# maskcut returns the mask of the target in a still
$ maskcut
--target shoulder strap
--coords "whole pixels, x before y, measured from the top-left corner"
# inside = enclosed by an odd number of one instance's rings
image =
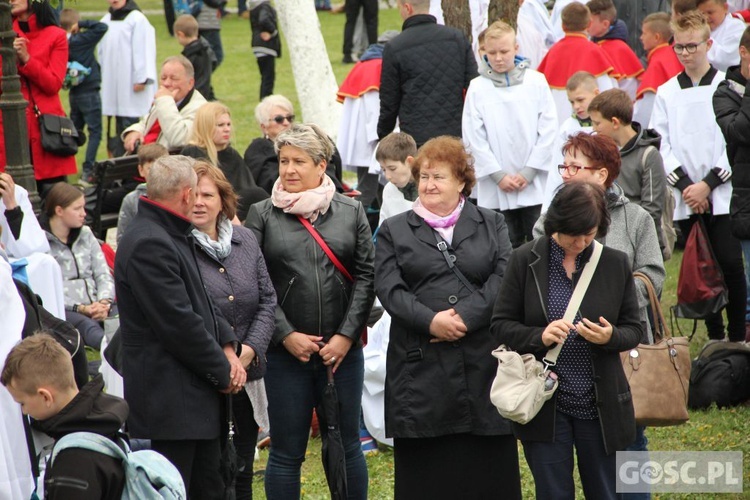
[[[351,282],[355,281],[353,277],[336,256],[319,233],[306,218],[297,215],[298,218],[302,224],[312,236],[318,244],[323,250],[338,270]]]
[[[51,454],[49,464],[52,465],[59,452],[71,448],[80,448],[100,453],[124,461],[128,460],[126,453],[121,447],[110,439],[104,436],[90,432],[74,432],[63,437],[56,441]]]
[[[648,145],[643,151],[641,155],[641,168],[645,168],[646,161],[652,150],[656,150],[656,147],[652,145]]]
[[[603,247],[598,241],[594,240],[592,254],[589,261],[585,264],[578,282],[574,290],[563,317],[563,319],[571,322],[573,321],[592,278],[599,262]],[[548,351],[544,358],[544,362],[546,366],[555,366],[557,358],[562,348],[562,344],[558,344]]]
[[[653,323],[654,331],[653,329],[654,344],[665,338],[671,337],[669,330],[667,328],[665,319],[659,299],[654,287],[649,277],[645,274],[639,271],[633,273],[634,278],[642,282],[646,288],[648,295],[654,321]]]
[[[433,230],[437,243],[437,248],[442,253],[449,268],[459,279],[469,291],[471,293],[475,292],[475,288],[455,264],[455,255],[449,254],[447,242],[442,238],[438,232]]]

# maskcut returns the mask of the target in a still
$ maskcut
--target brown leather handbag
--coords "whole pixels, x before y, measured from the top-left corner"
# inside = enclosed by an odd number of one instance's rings
[[[672,337],[667,327],[659,300],[650,279],[644,273],[636,272],[633,277],[643,282],[648,290],[649,299],[654,319],[654,344],[640,344],[635,348],[621,353],[621,359],[626,377],[630,386],[637,424],[647,426],[668,426],[682,424],[689,419],[687,404],[691,364],[688,339],[684,337]]]

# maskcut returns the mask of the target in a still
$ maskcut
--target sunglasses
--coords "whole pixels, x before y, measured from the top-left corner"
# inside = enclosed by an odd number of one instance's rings
[[[268,121],[273,121],[279,125],[283,124],[285,120],[291,123],[293,122],[295,118],[295,114],[291,114],[287,115],[277,115],[273,117]]]

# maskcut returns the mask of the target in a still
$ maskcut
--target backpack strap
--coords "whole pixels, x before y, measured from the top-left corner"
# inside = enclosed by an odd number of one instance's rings
[[[65,449],[76,448],[84,449],[100,453],[126,462],[128,459],[127,453],[129,449],[126,444],[121,439],[119,445],[110,439],[104,436],[90,432],[74,432],[63,437],[56,441],[49,460],[50,468],[58,454]]]

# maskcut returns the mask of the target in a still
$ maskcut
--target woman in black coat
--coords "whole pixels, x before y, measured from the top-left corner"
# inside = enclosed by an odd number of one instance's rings
[[[490,403],[489,390],[497,366],[490,354],[499,343],[489,330],[492,307],[500,286],[511,249],[507,228],[502,215],[465,202],[475,181],[472,159],[458,139],[445,136],[429,140],[421,149],[412,168],[418,183],[419,197],[411,211],[387,219],[380,228],[376,256],[376,292],[392,319],[387,359],[386,392],[386,433],[394,438],[395,498],[517,498],[521,496],[516,442],[511,433],[510,426]],[[463,278],[449,268],[449,263],[462,271]]]
[[[559,387],[551,399],[546,402],[534,419],[525,425],[513,424],[513,430],[523,443],[525,456],[534,477],[537,498],[574,499],[575,495],[573,476],[573,450],[575,446],[585,497],[600,499],[615,499],[615,452],[626,448],[635,438],[635,420],[630,390],[621,365],[619,353],[637,346],[642,335],[638,304],[628,257],[620,251],[604,246],[597,268],[573,323],[562,319],[582,268],[591,257],[593,238],[606,235],[609,220],[603,188],[592,184],[577,181],[564,186],[553,199],[545,219],[545,236],[521,246],[512,254],[494,308],[491,330],[501,343],[522,354],[533,353],[540,361],[555,343],[564,343],[554,369],[559,378]]]

